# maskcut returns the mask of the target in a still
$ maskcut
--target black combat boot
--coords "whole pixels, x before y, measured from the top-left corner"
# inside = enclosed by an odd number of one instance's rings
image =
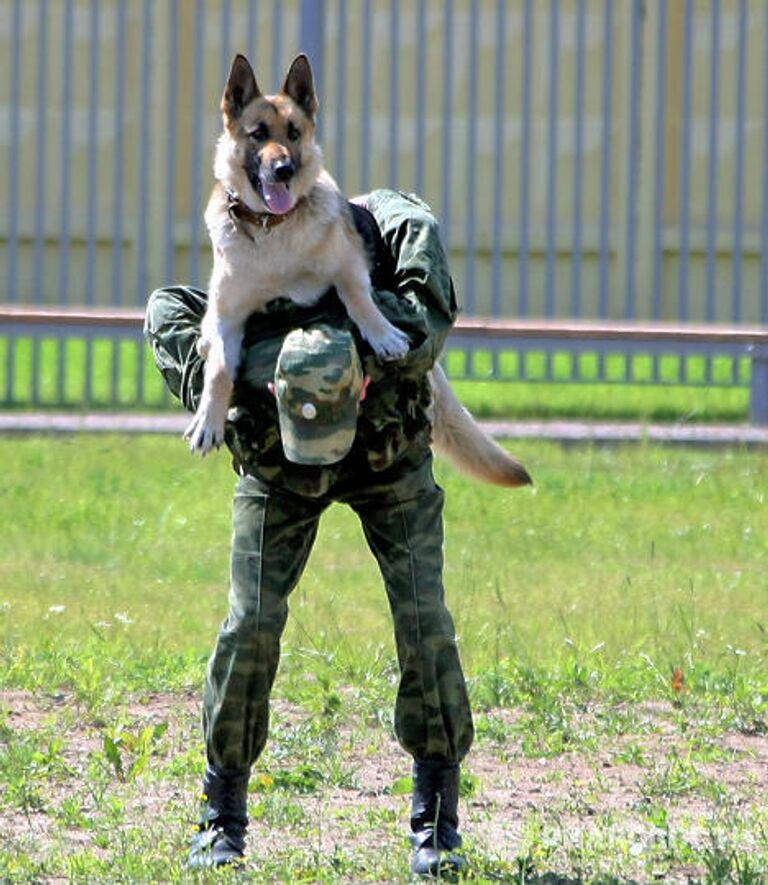
[[[411,841],[414,847],[411,863],[411,871],[418,876],[455,879],[466,871],[466,861],[453,852],[463,843],[458,832],[458,810],[460,765],[436,760],[414,762],[413,775],[413,793],[411,819]]]
[[[189,859],[189,866],[194,869],[219,867],[243,861],[245,846],[245,833],[247,825],[247,788],[250,772],[239,773],[224,772],[209,765],[206,770],[203,785],[204,804],[198,826],[198,832],[194,838]]]

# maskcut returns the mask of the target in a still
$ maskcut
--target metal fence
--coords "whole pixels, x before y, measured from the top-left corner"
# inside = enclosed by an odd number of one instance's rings
[[[321,100],[319,133],[330,170],[349,194],[382,185],[417,191],[430,202],[440,220],[461,300],[468,316],[599,318],[766,324],[768,311],[768,4],[760,0],[215,0],[0,0],[0,183],[5,211],[0,218],[1,300],[16,305],[142,306],[153,288],[176,280],[204,286],[211,262],[202,217],[219,123],[218,101],[232,54],[243,50],[252,60],[263,89],[276,89],[293,54],[304,49],[312,57]],[[20,379],[37,372],[36,389],[48,386],[38,333],[29,345],[7,333],[2,339],[5,401],[14,401]],[[76,356],[63,345],[54,349],[60,374]],[[728,383],[748,383],[739,365]],[[702,383],[715,383],[710,366]]]

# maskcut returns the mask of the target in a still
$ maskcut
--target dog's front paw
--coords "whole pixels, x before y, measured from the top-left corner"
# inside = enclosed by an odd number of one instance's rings
[[[380,332],[372,334],[364,334],[377,356],[385,360],[396,360],[405,357],[409,350],[410,344],[408,335],[388,322],[385,328]]]
[[[201,406],[184,432],[184,439],[188,440],[191,453],[204,456],[214,448],[218,449],[224,441],[224,419],[219,420],[212,413],[210,409],[206,409]]]

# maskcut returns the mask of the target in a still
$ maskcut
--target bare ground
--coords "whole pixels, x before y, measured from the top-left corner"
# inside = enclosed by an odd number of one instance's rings
[[[641,733],[599,737],[596,746],[534,758],[524,753],[520,714],[502,709],[484,714],[496,739],[479,738],[464,768],[472,775],[472,793],[462,800],[462,827],[470,856],[478,856],[484,877],[509,880],[512,869],[563,872],[546,881],[589,879],[590,869],[605,869],[605,852],[626,858],[616,869],[631,870],[633,856],[639,863],[630,880],[699,881],[706,872],[692,852],[689,864],[674,846],[683,843],[708,850],[728,842],[728,831],[762,834],[761,851],[768,857],[768,736],[709,729],[697,732],[695,740],[682,732],[669,707],[649,704]],[[81,711],[67,695],[41,696],[15,691],[0,692],[0,755],[12,739],[35,733],[60,736],[67,773],[41,780],[41,806],[20,810],[9,802],[9,777],[0,764],[0,845],[17,845],[39,859],[64,842],[73,850],[107,851],[94,842],[94,830],[73,820],[69,825],[57,811],[68,797],[78,796],[85,820],[101,816],[105,797],[117,796],[126,808],[125,827],[171,817],[179,847],[186,843],[197,807],[194,751],[199,745],[197,696],[155,695],[121,709],[120,718],[134,734],[147,725],[164,723],[169,727],[157,745],[147,772],[133,782],[113,777],[99,796],[85,787],[94,759],[102,759],[107,722]],[[282,753],[268,754],[255,775],[258,787],[251,795],[250,852],[262,856],[285,856],[307,850],[308,839],[319,857],[343,849],[354,851],[356,839],[364,846],[405,844],[409,799],[392,787],[409,774],[409,763],[393,739],[381,728],[331,721],[344,783],[327,779],[305,794],[299,790],[281,799],[279,813],[292,808],[302,820],[280,819],[269,806],[271,774],[295,764]],[[274,715],[284,732],[305,725],[312,717],[305,711],[277,701]],[[191,753],[189,769],[170,772],[175,759]]]

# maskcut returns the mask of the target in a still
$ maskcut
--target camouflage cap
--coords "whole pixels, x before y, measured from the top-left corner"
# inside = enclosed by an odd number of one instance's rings
[[[296,329],[286,336],[276,363],[274,381],[283,450],[288,461],[308,465],[325,465],[340,461],[349,451],[355,438],[359,403],[364,383],[363,370],[353,337],[348,331],[321,324],[305,329]]]

